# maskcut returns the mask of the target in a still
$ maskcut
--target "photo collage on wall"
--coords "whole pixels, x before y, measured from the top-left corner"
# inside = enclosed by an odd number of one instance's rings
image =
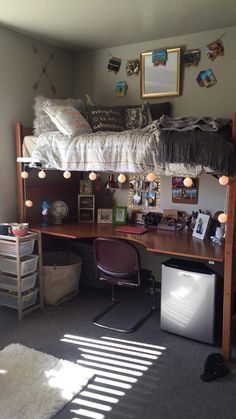
[[[129,208],[143,210],[159,209],[160,191],[160,178],[158,177],[153,181],[147,181],[145,176],[134,175],[129,177]]]

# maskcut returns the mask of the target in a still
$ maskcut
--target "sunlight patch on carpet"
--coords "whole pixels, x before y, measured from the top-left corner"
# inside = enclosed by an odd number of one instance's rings
[[[93,375],[89,370],[78,365],[35,350],[19,344],[12,344],[0,351],[0,366],[1,370],[0,383],[0,418],[9,419],[49,419],[54,415],[80,392],[88,382]]]

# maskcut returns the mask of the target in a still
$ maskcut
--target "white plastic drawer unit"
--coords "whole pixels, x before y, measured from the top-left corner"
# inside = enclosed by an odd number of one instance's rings
[[[1,255],[12,256],[16,257],[17,256],[17,252],[16,239],[15,241],[13,237],[11,241],[11,237],[10,236],[6,236],[8,237],[8,242],[7,240],[3,241],[4,240],[0,241],[0,253]],[[31,239],[32,240],[24,241],[20,242],[20,257],[25,256],[30,254],[33,252],[35,240]]]
[[[25,256],[21,258],[20,265],[20,275],[26,275],[32,272],[36,271],[39,256],[37,255],[31,255],[29,256]],[[17,262],[16,258],[12,257],[1,257],[0,255],[0,271],[7,273],[9,273],[15,275],[17,274]]]
[[[9,291],[13,291],[17,292],[18,289],[17,284],[18,282],[16,277],[4,274],[0,274],[0,289],[8,290]],[[37,272],[31,274],[21,278],[21,292],[24,292],[30,289],[34,288],[36,281],[37,276]]]
[[[2,305],[17,309],[18,307],[18,296],[15,294],[5,291],[0,290],[0,306],[2,303]],[[21,296],[22,302],[22,309],[25,309],[35,304],[38,290],[36,289],[35,289],[30,292],[26,294]]]
[[[187,337],[196,340],[208,343],[214,343],[215,333],[215,305],[216,283],[216,275],[213,273],[202,264],[193,264],[185,267],[181,266],[181,260],[179,266],[171,261],[166,263],[162,264],[161,306],[161,329],[169,332]],[[201,269],[196,268],[201,267]]]

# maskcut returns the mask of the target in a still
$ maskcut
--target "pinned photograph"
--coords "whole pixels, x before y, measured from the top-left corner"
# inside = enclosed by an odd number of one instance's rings
[[[213,72],[211,69],[206,69],[208,70],[201,71],[196,79],[200,87],[210,87],[216,83],[217,81]]]
[[[217,40],[207,45],[207,50],[206,50],[208,58],[212,60],[213,61],[215,60],[217,56],[223,56],[224,54],[224,48],[223,44],[221,40]]]
[[[109,61],[107,67],[109,71],[113,71],[117,74],[120,69],[121,64],[121,60],[120,58],[112,57]]]
[[[153,51],[152,54],[152,62],[154,67],[157,66],[162,65],[166,65],[167,57],[167,52],[166,50],[162,50],[160,51]]]
[[[127,61],[126,67],[126,71],[128,76],[136,74],[137,75],[139,74],[140,66],[140,60],[138,59],[135,59]]]
[[[128,85],[126,81],[121,81],[117,83],[115,88],[116,96],[120,96],[121,97],[125,96],[126,93],[128,89]]]
[[[146,206],[148,207],[152,207],[156,206],[156,196],[155,192],[150,191],[145,193],[146,202]]]
[[[199,64],[200,58],[200,50],[185,50],[183,54],[183,61],[186,67],[187,66],[197,66]]]

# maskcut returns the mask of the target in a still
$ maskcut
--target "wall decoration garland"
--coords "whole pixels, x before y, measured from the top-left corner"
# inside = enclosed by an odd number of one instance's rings
[[[224,47],[222,41],[219,39],[218,39],[213,42],[207,45],[207,54],[208,58],[212,60],[213,61],[215,60],[217,56],[223,56],[224,54]]]
[[[196,66],[199,64],[200,58],[200,54],[201,54],[199,49],[194,50],[194,49],[190,50],[185,50],[183,53],[183,61],[186,67],[187,66]]]
[[[211,69],[207,69],[207,70],[200,71],[200,72],[197,78],[197,81],[200,87],[210,87],[216,83],[217,81],[215,76],[212,70]]]
[[[121,59],[116,57],[113,57],[109,59],[108,65],[107,67],[109,71],[114,71],[112,72],[118,73],[118,72],[120,69],[121,63]]]
[[[152,54],[152,62],[154,67],[156,67],[160,65],[166,65],[167,59],[168,59],[168,55],[167,50],[161,50],[157,51],[153,51]]]
[[[126,64],[126,72],[128,76],[134,75],[138,75],[140,70],[140,60],[138,59],[131,59],[133,60],[128,60]]]
[[[125,96],[126,93],[128,89],[128,85],[126,81],[121,81],[117,82],[117,83],[115,87],[116,96],[121,97]]]
[[[51,80],[47,72],[47,69],[51,61],[54,57],[55,52],[50,53],[47,61],[45,65],[43,63],[39,50],[33,45],[32,44],[32,48],[40,64],[41,68],[41,73],[40,73],[37,81],[33,84],[33,88],[36,90],[38,89],[42,76],[45,75],[49,82],[51,89],[54,94],[56,94],[56,89]]]

